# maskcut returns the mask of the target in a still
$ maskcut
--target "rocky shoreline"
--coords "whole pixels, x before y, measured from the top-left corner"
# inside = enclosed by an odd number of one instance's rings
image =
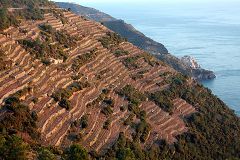
[[[198,63],[193,57],[189,56],[185,55],[187,56],[185,56],[180,59],[182,62],[183,63],[192,70],[193,77],[198,80],[210,80],[216,78],[216,76],[213,71],[207,70],[202,68]]]
[[[203,69],[197,62],[194,58],[189,56],[185,56],[181,58],[178,58],[170,54],[156,54],[155,56],[159,59],[163,61],[172,67],[176,70],[186,75],[190,76],[199,81],[207,80],[211,80],[216,78],[216,76],[214,72],[209,70]]]

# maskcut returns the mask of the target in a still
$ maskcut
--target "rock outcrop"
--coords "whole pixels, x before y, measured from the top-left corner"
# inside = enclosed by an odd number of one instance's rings
[[[216,78],[216,77],[213,71],[208,70],[201,68],[201,66],[192,58],[188,56],[186,56],[182,58],[181,59],[174,56],[170,54],[165,55],[159,54],[157,54],[156,57],[161,60],[163,61],[178,71],[186,75],[190,76],[199,81],[204,80],[210,80]]]

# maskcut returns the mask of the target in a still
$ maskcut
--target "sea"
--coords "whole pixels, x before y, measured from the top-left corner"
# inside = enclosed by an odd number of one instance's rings
[[[121,19],[130,24],[143,33],[153,39],[164,44],[171,54],[180,57],[187,55],[193,56],[203,68],[204,68],[214,71],[217,77],[215,80],[200,82],[206,87],[210,88],[213,92],[216,95],[224,101],[231,109],[235,110],[236,114],[240,115],[240,1],[223,0],[215,1],[188,1],[184,2],[180,0],[158,1],[134,1],[119,2],[111,1],[100,3],[96,3],[89,1],[84,1],[81,5],[95,8],[111,15],[116,18]]]

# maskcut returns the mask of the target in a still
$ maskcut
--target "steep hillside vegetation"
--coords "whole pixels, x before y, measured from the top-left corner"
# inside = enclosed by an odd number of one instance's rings
[[[122,20],[119,20],[114,18],[107,14],[92,8],[85,7],[77,4],[61,2],[58,2],[57,5],[63,8],[69,9],[69,8],[75,13],[79,15],[82,15],[92,20],[100,22],[107,27],[113,31],[119,34],[130,42],[147,52],[151,53],[157,57],[159,59],[163,61],[176,70],[182,73],[183,74],[190,76],[198,80],[206,80],[213,79],[216,77],[214,73],[214,72],[205,69],[199,68],[192,68],[191,66],[187,65],[181,61],[182,60],[168,53],[168,51],[164,46],[164,45],[153,40],[134,28],[132,25],[128,24]]]
[[[56,3],[60,7],[68,9],[69,8],[75,13],[81,15],[82,15],[90,19],[101,23],[113,31],[119,34],[123,37],[128,39],[128,41],[141,48],[142,49],[146,50],[147,52],[154,53],[168,54],[168,50],[165,47],[165,46],[147,37],[142,33],[138,31],[130,25],[121,20],[116,19],[107,14],[102,12],[95,9],[86,7],[71,3],[59,2]]]
[[[65,10],[45,8],[37,8],[43,11],[43,18],[39,20],[29,20],[22,17],[18,27],[13,25],[1,31],[0,37],[1,61],[10,63],[0,70],[0,158],[5,159],[114,159],[231,159],[238,158],[240,151],[240,119],[224,103],[189,77],[184,76],[149,54],[135,46],[99,23],[91,21]],[[26,12],[26,8],[22,8],[21,12]],[[10,13],[15,15],[15,9]]]

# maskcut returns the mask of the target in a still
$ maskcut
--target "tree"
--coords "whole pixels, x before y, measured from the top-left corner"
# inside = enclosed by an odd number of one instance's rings
[[[0,23],[1,21],[0,26],[0,30],[7,28],[10,24],[9,23],[8,17],[7,10],[6,8],[1,8],[0,11]]]
[[[71,145],[69,149],[67,158],[71,160],[87,160],[89,159],[88,154],[88,152],[83,148],[79,145],[78,144],[75,144]]]
[[[14,135],[10,136],[6,136],[0,135],[0,155],[1,159],[14,160],[18,159],[19,160],[23,160],[27,159],[27,153],[30,152],[30,148],[28,144],[23,142],[24,141],[20,138]]]
[[[56,157],[52,152],[45,148],[44,148],[40,150],[38,155],[38,159],[41,160],[56,160]]]
[[[120,160],[135,160],[135,156],[131,149],[129,148],[122,148],[118,150],[117,155],[117,159]]]

